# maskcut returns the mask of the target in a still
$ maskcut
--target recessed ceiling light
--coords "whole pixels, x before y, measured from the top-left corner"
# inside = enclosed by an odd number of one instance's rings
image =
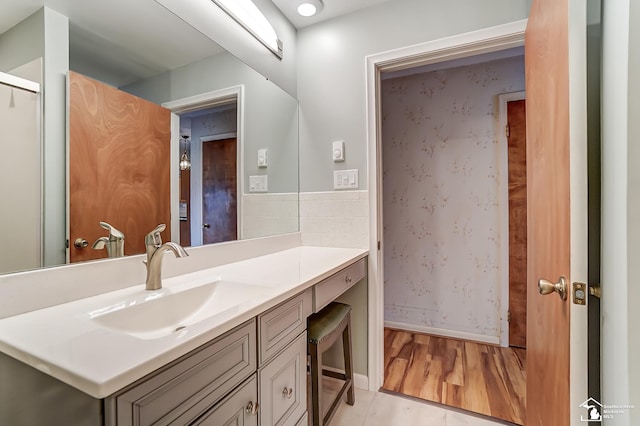
[[[309,17],[314,15],[321,10],[323,5],[320,0],[302,0],[297,9],[298,14],[305,17]]]
[[[298,8],[297,10],[300,15],[303,16],[307,17],[315,15],[315,14],[317,10],[316,6],[313,5],[309,3],[302,3]]]

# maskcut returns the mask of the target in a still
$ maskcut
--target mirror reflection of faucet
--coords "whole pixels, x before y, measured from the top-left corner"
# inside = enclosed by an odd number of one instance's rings
[[[173,252],[177,259],[188,256],[188,253],[181,246],[174,242],[169,242],[162,244],[161,234],[166,228],[166,224],[160,224],[152,231],[145,236],[145,242],[147,258],[144,262],[147,270],[146,286],[146,290],[157,290],[162,288],[161,273],[163,253],[169,251]]]
[[[105,222],[99,222],[101,227],[109,231],[109,237],[100,237],[93,243],[92,248],[98,250],[106,248],[108,257],[110,258],[123,257],[124,255],[124,242],[125,238],[123,233],[111,225]]]

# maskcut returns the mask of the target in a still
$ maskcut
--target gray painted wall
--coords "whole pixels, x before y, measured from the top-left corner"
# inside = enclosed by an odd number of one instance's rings
[[[66,259],[66,77],[68,70],[68,18],[46,7],[41,9],[5,33],[0,38],[0,70],[10,70],[40,57],[44,57],[42,97],[44,115],[42,120],[43,134],[46,141],[43,145],[44,166],[43,171],[43,202],[44,266],[64,264]]]
[[[248,193],[249,175],[269,174],[269,192],[298,192],[298,102],[290,95],[229,53],[225,52],[165,73],[147,80],[121,88],[126,91],[159,104],[237,85],[244,85],[244,159],[245,193]],[[266,169],[259,169],[257,165],[257,151],[261,148],[267,148],[269,165]]]
[[[182,0],[156,0],[161,4],[172,7],[180,17],[206,36],[275,83],[292,95],[296,97],[297,83],[297,62],[296,30],[271,0],[254,0],[254,2],[270,22],[279,38],[283,43],[283,59],[278,58],[266,48],[232,18],[219,8],[211,8],[210,13],[204,15],[198,13],[197,8],[185,7]]]
[[[44,46],[45,42],[44,33],[44,7],[27,18],[4,33],[0,34],[0,71],[7,72],[40,57],[44,56]]]
[[[359,168],[360,189],[367,189],[366,103],[365,57],[372,54],[518,20],[528,17],[530,0],[486,0],[481,2],[473,0],[396,0],[302,29],[298,33],[298,99],[300,103],[300,148],[301,192],[308,192],[332,190],[332,170]],[[344,140],[346,162],[334,163],[331,157],[331,141]]]
[[[640,70],[640,6],[636,1],[603,2],[602,149],[602,283],[603,295],[601,300],[602,336],[602,403],[609,405],[633,404],[636,408],[607,420],[607,425],[635,425],[640,423],[640,367],[637,362],[640,357],[640,338],[636,327],[640,320],[640,312],[635,305],[640,298],[640,266],[637,261],[640,254],[640,225],[637,219],[640,214],[640,170],[636,164],[640,154],[640,147],[637,142],[640,132],[638,117],[640,113],[640,102],[637,97],[640,86],[637,76]]]
[[[66,103],[67,74],[69,69],[68,62],[68,32],[69,23],[68,18],[48,8],[44,8],[44,83],[43,88],[44,112],[43,128],[45,137],[44,150],[43,190],[44,194],[44,266],[48,266],[64,264],[66,260]]]

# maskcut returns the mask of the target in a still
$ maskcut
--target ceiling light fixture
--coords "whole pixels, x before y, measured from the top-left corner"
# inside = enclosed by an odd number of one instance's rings
[[[241,25],[259,41],[280,58],[282,58],[283,46],[282,42],[278,37],[273,27],[265,16],[251,0],[211,0]]]
[[[309,17],[314,15],[319,12],[323,8],[323,4],[321,0],[302,0],[299,4],[297,8],[298,14],[305,17]]]

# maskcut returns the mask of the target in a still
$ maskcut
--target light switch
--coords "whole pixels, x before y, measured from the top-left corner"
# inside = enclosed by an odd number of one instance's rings
[[[344,170],[334,171],[334,189],[358,189],[358,169],[353,169],[351,170]]]
[[[249,192],[268,192],[268,175],[259,175],[257,176],[249,176]]]
[[[344,142],[342,141],[336,141],[332,143],[332,151],[333,161],[336,162],[344,161]]]
[[[259,149],[258,152],[258,167],[262,168],[266,168],[268,165],[268,153],[267,149]]]

